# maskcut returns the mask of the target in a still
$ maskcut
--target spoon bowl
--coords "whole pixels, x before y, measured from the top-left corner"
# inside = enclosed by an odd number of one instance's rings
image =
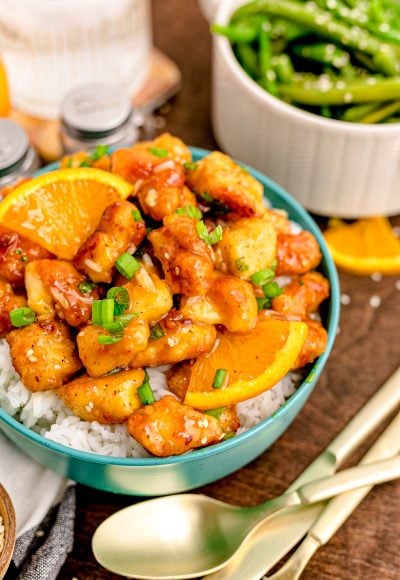
[[[104,568],[124,576],[147,579],[170,579],[193,578],[214,572],[227,564],[243,542],[261,523],[284,508],[320,502],[340,493],[365,485],[387,481],[400,477],[400,456],[394,458],[345,470],[333,476],[314,481],[254,507],[236,507],[199,494],[173,495],[143,502],[124,509],[111,516],[100,525],[93,536],[92,547],[97,560]]]

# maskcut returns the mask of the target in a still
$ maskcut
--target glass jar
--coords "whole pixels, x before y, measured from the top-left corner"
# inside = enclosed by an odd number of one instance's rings
[[[27,134],[18,124],[11,120],[7,119],[0,119],[0,188],[11,184],[19,178],[29,176],[39,168],[39,159],[29,141]]]
[[[97,145],[120,146],[129,146],[138,139],[138,128],[134,125],[133,112],[130,99],[121,86],[108,84],[92,84],[80,87],[70,92],[65,98],[62,104],[61,119],[61,138],[65,154],[80,150],[93,150]]]

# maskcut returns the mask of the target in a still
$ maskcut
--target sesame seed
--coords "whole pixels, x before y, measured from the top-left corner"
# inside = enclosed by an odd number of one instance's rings
[[[36,537],[43,537],[45,533],[43,530],[39,529],[38,529],[35,534]]]
[[[53,368],[56,370],[60,370],[61,369],[61,365],[57,364],[55,364]]]
[[[372,308],[378,308],[381,304],[381,298],[377,295],[373,295],[370,297],[369,304]]]
[[[353,100],[353,96],[352,93],[348,92],[344,94],[343,99],[345,103],[349,103]]]
[[[375,272],[371,275],[371,279],[376,282],[380,282],[381,281],[383,277],[381,273],[379,272]]]
[[[392,229],[393,234],[397,237],[400,237],[400,226],[394,226]]]
[[[345,306],[345,305],[349,305],[351,301],[351,297],[347,294],[341,294],[340,300],[341,304]]]
[[[208,437],[203,437],[201,440],[201,444],[204,445],[206,444],[208,439],[206,438]]]
[[[164,258],[167,260],[171,259],[170,258],[170,256],[167,252],[165,253],[164,254]]]
[[[336,330],[336,336],[340,334],[341,333],[341,329],[339,325]]]
[[[175,268],[174,270],[176,275],[179,276],[180,272],[180,268],[179,267],[175,267]]]
[[[400,290],[400,279],[396,281],[395,284],[395,288],[398,290]]]

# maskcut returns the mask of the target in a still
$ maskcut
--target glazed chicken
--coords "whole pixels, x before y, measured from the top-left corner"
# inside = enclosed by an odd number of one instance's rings
[[[318,243],[312,234],[297,227],[284,211],[268,208],[263,199],[265,187],[246,170],[223,153],[215,152],[193,162],[190,149],[179,139],[166,133],[155,139],[112,152],[101,146],[93,152],[76,152],[62,160],[63,174],[71,167],[92,167],[117,174],[133,185],[124,192],[131,197],[111,203],[92,223],[91,236],[76,238],[84,242],[70,261],[62,260],[38,245],[9,230],[0,228],[0,337],[6,336],[15,368],[27,388],[33,392],[54,389],[61,400],[81,420],[111,425],[126,424],[115,433],[129,434],[152,454],[162,458],[214,444],[237,433],[244,410],[235,404],[255,397],[284,375],[292,365],[298,370],[317,358],[326,348],[328,336],[320,320],[320,304],[329,296],[329,282],[315,270],[322,258]],[[264,384],[270,371],[270,385]]]
[[[206,242],[199,237],[196,227],[196,221],[190,217],[175,214],[165,218],[162,227],[151,232],[149,238],[153,246],[155,256],[160,260],[165,274],[166,282],[174,294],[183,294],[189,296],[201,295],[206,293],[210,285],[210,278],[214,269],[210,248]]]
[[[28,264],[25,273],[25,282],[28,300],[28,305],[36,314],[39,321],[49,321],[54,319],[56,315],[72,326],[77,327],[81,326],[89,321],[91,317],[93,300],[98,298],[98,292],[96,288],[82,289],[85,279],[75,268],[71,263],[60,260],[37,260]]]
[[[97,229],[84,243],[79,250],[74,260],[75,267],[95,282],[111,283],[115,271],[115,263],[118,257],[125,252],[133,253],[146,235],[146,226],[136,205],[127,201],[119,201],[107,207],[103,214]]]
[[[181,403],[172,396],[164,396],[162,399],[133,413],[128,420],[128,432],[149,451],[155,455],[161,457],[181,454],[197,447],[202,447],[220,440],[225,436],[217,419],[200,412],[187,405]]]
[[[213,152],[198,163],[197,167],[188,171],[187,182],[190,189],[200,195],[203,194],[203,198],[213,200],[226,207],[235,214],[245,217],[262,217],[266,210],[263,200],[263,186],[243,168],[235,163],[230,157],[219,152]]]
[[[51,258],[52,254],[37,244],[14,232],[6,230],[0,227],[0,277],[7,281],[15,288],[23,288],[24,284],[24,272],[27,264],[32,261]]]
[[[20,329],[14,330],[8,334],[7,338],[14,366],[26,387],[32,391],[41,391],[60,387],[82,367],[82,363],[77,354],[76,346],[66,325],[61,322],[52,321],[35,323]]]
[[[144,380],[145,374],[142,368],[109,375],[99,378],[94,378],[84,375],[58,389],[57,393],[78,417],[86,421],[96,421],[103,424],[116,424],[125,422],[133,412],[141,406],[141,402],[137,392]]]

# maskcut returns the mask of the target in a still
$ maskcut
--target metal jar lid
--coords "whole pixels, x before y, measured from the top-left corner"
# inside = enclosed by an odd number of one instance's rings
[[[79,139],[98,139],[112,134],[130,121],[132,114],[132,107],[130,99],[121,86],[108,83],[95,83],[76,88],[67,94],[62,105],[62,117],[63,129],[70,135]]]
[[[11,120],[7,119],[0,119],[0,177],[16,170],[23,162],[29,150],[30,146],[28,138],[25,132],[18,124]]]

